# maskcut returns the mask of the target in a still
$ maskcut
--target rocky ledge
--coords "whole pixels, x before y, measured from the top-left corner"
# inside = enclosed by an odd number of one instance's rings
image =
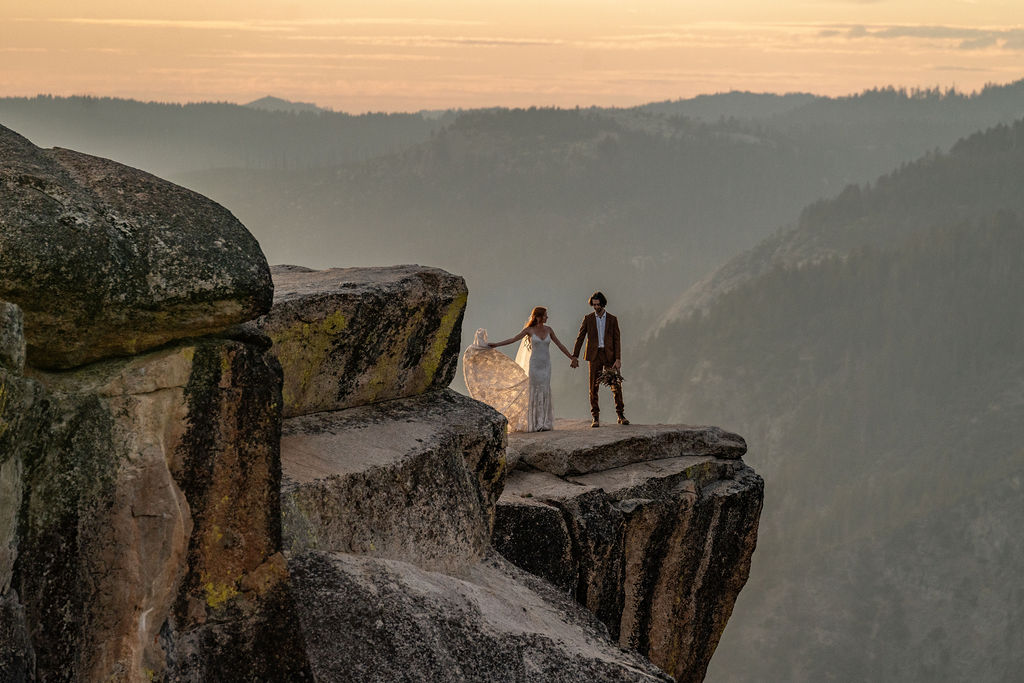
[[[763,480],[737,457],[745,446],[741,438],[716,428],[660,425],[589,429],[589,423],[557,422],[555,432],[510,435],[508,451],[521,468],[509,475],[499,503],[492,542],[497,550],[516,565],[546,579],[589,608],[607,626],[612,637],[623,647],[636,649],[679,680],[701,681],[739,593],[748,576],[763,498]]]
[[[488,407],[445,389],[454,372],[467,293],[462,277],[419,266],[318,271],[292,266],[270,270],[254,239],[227,211],[201,196],[113,162],[64,150],[42,150],[0,126],[0,300],[0,353],[0,681],[258,681],[667,680],[653,664],[682,680],[700,680],[749,569],[761,503],[762,481],[742,463],[743,439],[714,427],[605,427],[559,422],[555,432],[506,436],[504,418]]]
[[[543,579],[516,568],[489,548],[497,503],[505,481],[505,419],[486,405],[444,389],[407,398],[285,420],[281,445],[283,475],[282,516],[286,555],[309,662],[316,680],[509,681],[641,681],[670,680],[644,657],[618,648],[593,614]]]
[[[454,575],[432,572],[404,562],[309,550],[289,559],[299,612],[314,675],[317,681],[420,681],[433,683],[542,681],[573,683],[580,682],[668,681],[672,680],[638,654],[619,649],[609,640],[603,626],[586,611],[544,581],[517,568],[493,554]]]
[[[682,456],[712,456],[724,459],[740,459],[747,451],[746,441],[740,436],[713,426],[692,427],[684,425],[606,425],[598,429],[591,429],[589,421],[558,419],[552,432],[514,433],[510,440],[508,454],[510,467],[529,466],[561,476],[576,475],[613,468],[635,462]]]
[[[489,546],[495,508],[505,477],[505,418],[485,405],[446,389],[410,398],[284,420],[281,448],[284,481],[282,492],[284,541],[291,552],[313,549],[403,560],[431,570],[452,570],[483,557]]]

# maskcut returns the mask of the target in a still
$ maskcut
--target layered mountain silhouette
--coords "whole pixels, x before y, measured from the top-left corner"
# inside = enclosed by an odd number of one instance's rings
[[[496,339],[514,335],[533,305],[548,305],[556,333],[570,342],[591,291],[602,288],[623,328],[627,410],[632,420],[719,424],[746,435],[750,461],[766,478],[766,500],[753,571],[709,671],[710,680],[1010,680],[1022,669],[1023,595],[1016,576],[1024,558],[1019,544],[1024,390],[1021,290],[1024,80],[972,94],[879,88],[846,98],[730,93],[626,109],[504,109],[354,116],[336,112],[268,111],[223,103],[171,105],[96,98],[0,98],[0,121],[44,146],[64,146],[114,158],[184,184],[223,203],[257,236],[270,261],[329,267],[422,262],[465,275],[471,292],[463,330],[487,327]],[[559,366],[552,380],[558,414],[586,416],[584,379]]]

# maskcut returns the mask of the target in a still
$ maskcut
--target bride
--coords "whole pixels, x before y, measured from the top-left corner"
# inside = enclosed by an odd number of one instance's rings
[[[572,355],[559,340],[552,329],[545,324],[548,318],[546,307],[535,307],[522,331],[512,338],[500,342],[488,343],[485,329],[477,330],[475,344],[468,348],[464,356],[463,369],[467,387],[471,396],[491,405],[508,417],[511,431],[547,431],[553,428],[553,409],[550,384],[551,362],[549,348],[551,340],[571,361]],[[514,364],[502,353],[488,350],[518,341],[522,342]]]

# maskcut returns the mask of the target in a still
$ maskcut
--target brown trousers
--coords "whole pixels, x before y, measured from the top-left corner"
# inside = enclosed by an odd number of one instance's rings
[[[598,377],[603,368],[614,366],[615,359],[609,350],[605,348],[599,348],[595,359],[589,362],[589,395],[593,420],[598,420],[600,411],[599,404],[599,390],[601,386],[598,382]],[[624,406],[621,386],[611,387],[616,413],[619,417],[623,416]]]

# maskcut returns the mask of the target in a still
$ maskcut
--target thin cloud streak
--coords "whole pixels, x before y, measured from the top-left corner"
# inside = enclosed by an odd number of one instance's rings
[[[306,60],[307,64],[309,60],[366,61],[441,61],[441,57],[434,55],[430,55],[395,53],[354,53],[342,54],[307,52],[262,52],[240,51],[219,51],[211,53],[197,53],[191,56],[198,58],[232,59],[241,61],[248,60],[268,60],[268,64],[274,60]]]
[[[282,33],[295,32],[303,28],[342,26],[388,26],[392,25],[411,26],[452,27],[485,26],[486,22],[478,21],[423,18],[359,18],[292,20],[188,20],[166,19],[112,18],[63,17],[45,19],[19,18],[13,20],[20,22],[35,22],[58,23],[136,28],[169,28],[199,30],[227,30],[274,33]]]
[[[427,36],[419,35],[391,36],[331,35],[294,35],[285,37],[288,41],[339,42],[357,45],[366,45],[396,47],[458,48],[463,47],[541,47],[565,45],[566,41],[555,39],[489,37],[481,36]]]
[[[995,47],[1010,50],[1018,50],[1024,48],[1024,28],[987,28],[936,25],[853,25],[846,24],[832,26],[822,29],[832,36],[840,35],[849,39],[872,39],[883,40],[914,39],[958,42],[957,48],[967,50]]]
[[[1024,39],[1024,27],[1001,28],[945,25],[845,24],[810,22],[768,22],[764,23],[716,22],[696,22],[692,24],[663,26],[638,25],[629,27],[632,33],[601,36],[596,39],[602,45],[612,45],[620,41],[636,40],[651,45],[660,42],[667,46],[678,45],[684,40],[706,38],[709,33],[742,36],[747,41],[751,35],[764,36],[769,32],[792,39],[804,36],[820,39],[876,39],[883,40],[914,39],[958,42],[955,47],[966,50],[993,47],[1011,50],[1021,49]]]

